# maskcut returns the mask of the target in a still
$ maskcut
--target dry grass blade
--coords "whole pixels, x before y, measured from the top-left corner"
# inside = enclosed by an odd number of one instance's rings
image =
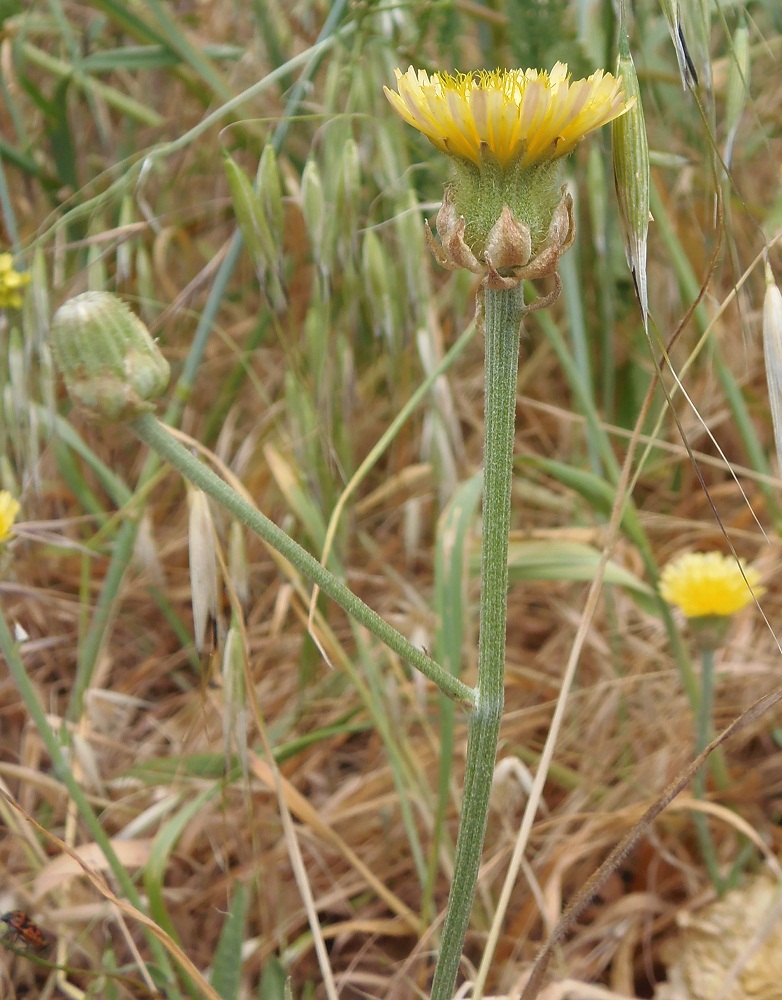
[[[578,891],[535,961],[521,996],[520,1000],[535,1000],[539,996],[543,978],[555,948],[561,943],[597,893],[649,829],[654,821],[687,785],[712,752],[748,725],[767,712],[782,700],[782,686],[759,699],[712,741],[698,757],[674,780],[667,787],[620,842],[616,845],[603,863]]]
[[[293,788],[283,780],[282,786],[289,807],[299,820],[305,823],[335,846],[353,868],[366,880],[368,884],[389,907],[395,913],[407,924],[410,929],[419,934],[422,930],[419,918],[391,892],[386,887],[345,842],[318,814],[307,801]],[[271,770],[268,764],[259,758],[255,758],[250,761],[252,772],[269,787],[273,788],[273,779]]]
[[[42,826],[17,803],[0,790],[0,794],[12,808],[18,811],[32,827],[63,854],[68,856],[97,891],[121,913],[149,929],[175,960],[183,966],[198,985],[204,996],[210,1000],[221,1000],[186,953],[181,948],[157,923],[142,912],[114,894],[101,874],[83,860],[79,853]],[[144,971],[143,964],[139,970]]]

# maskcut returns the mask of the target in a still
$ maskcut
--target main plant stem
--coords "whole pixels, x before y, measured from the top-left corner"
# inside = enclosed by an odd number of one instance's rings
[[[485,402],[483,519],[478,674],[474,712],[469,717],[465,782],[453,877],[439,956],[432,987],[431,1000],[451,1000],[453,993],[475,892],[487,822],[489,799],[503,707],[508,567],[507,563],[511,502],[512,468],[520,330],[523,307],[523,286],[508,291],[485,291],[484,309],[485,329]]]

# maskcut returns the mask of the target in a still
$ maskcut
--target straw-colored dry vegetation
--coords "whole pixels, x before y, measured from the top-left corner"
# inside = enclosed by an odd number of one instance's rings
[[[444,69],[568,62],[577,77],[615,61],[611,3],[375,4],[181,2],[5,2],[0,9],[0,245],[33,273],[22,310],[0,315],[0,485],[21,499],[22,514],[0,557],[1,608],[32,686],[25,693],[0,664],[0,911],[26,910],[56,941],[42,961],[9,938],[0,956],[0,997],[148,997],[170,971],[167,995],[281,998],[289,974],[295,998],[328,996],[295,870],[308,882],[339,997],[425,997],[450,879],[464,759],[464,724],[430,685],[322,596],[308,622],[310,585],[248,532],[240,531],[249,587],[230,556],[231,517],[212,507],[225,568],[217,650],[199,657],[193,648],[188,559],[188,495],[180,476],[161,465],[150,476],[146,450],[124,427],[94,427],[71,408],[53,373],[46,333],[52,310],[86,288],[115,290],[145,319],[173,368],[166,420],[238,478],[259,508],[319,557],[330,516],[358,467],[473,319],[475,286],[467,272],[445,274],[425,251],[421,221],[439,203],[448,162],[395,117],[381,93],[397,65]],[[738,5],[715,5],[708,27],[696,2],[686,6],[702,110],[682,88],[666,22],[656,3],[639,3],[631,35],[653,155],[649,279],[652,339],[668,343],[693,408],[665,372],[689,451],[658,388],[632,459],[635,527],[620,531],[580,660],[521,871],[504,915],[486,993],[518,997],[533,959],[573,894],[694,755],[695,721],[681,671],[692,670],[697,701],[699,661],[683,619],[666,620],[655,594],[656,571],[683,549],[734,551],[761,569],[767,593],[735,618],[716,658],[715,733],[780,682],[778,544],[782,513],[761,335],[765,250],[779,280],[782,24],[775,0],[749,5],[750,71],[728,177],[724,173],[730,67],[743,13]],[[565,292],[553,308],[528,318],[519,379],[505,712],[484,862],[460,979],[470,981],[479,963],[607,530],[617,479],[655,371],[624,257],[606,133],[577,149],[568,166],[580,235],[561,265]],[[482,467],[482,340],[465,337],[447,369],[409,412],[346,499],[328,566],[410,639],[474,680],[479,509],[465,487]],[[653,997],[684,934],[716,895],[698,841],[688,787],[646,831],[554,955],[544,997]],[[743,888],[764,872],[779,876],[782,727],[773,707],[729,740],[707,772],[708,826],[722,877]],[[259,278],[247,253],[231,251],[237,228],[223,160],[226,153],[253,178],[264,146],[273,142],[282,179],[285,215],[279,255]],[[111,871],[44,746],[31,699],[66,749],[67,763],[138,890],[142,909],[167,936],[160,948]],[[247,699],[232,694],[222,650],[233,614],[234,638],[246,652]],[[741,980],[741,944],[734,997],[782,997],[782,978]],[[769,907],[738,903],[748,940],[763,931]],[[729,953],[736,927],[711,939]],[[306,199],[322,197],[320,228]],[[697,975],[678,997],[698,999]]]

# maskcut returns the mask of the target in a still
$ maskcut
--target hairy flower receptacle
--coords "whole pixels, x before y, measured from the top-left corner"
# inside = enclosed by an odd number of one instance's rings
[[[559,293],[560,286],[557,271],[559,258],[573,243],[575,236],[572,197],[562,189],[559,193],[559,201],[550,216],[544,238],[534,241],[530,226],[516,216],[507,204],[503,204],[496,220],[487,233],[481,249],[468,244],[466,217],[458,212],[453,197],[453,187],[448,187],[435,223],[440,242],[436,242],[428,224],[425,229],[428,245],[439,264],[450,270],[464,268],[483,276],[482,286],[491,289],[511,289],[522,281],[554,276],[555,284],[554,290],[528,307],[534,310],[551,304]]]

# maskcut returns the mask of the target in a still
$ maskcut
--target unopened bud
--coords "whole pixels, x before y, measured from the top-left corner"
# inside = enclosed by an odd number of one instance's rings
[[[153,408],[153,403],[166,389],[170,372],[168,364],[145,326],[120,299],[108,292],[89,291],[68,300],[55,313],[51,328],[51,340],[54,357],[72,400],[94,419],[105,422],[130,420]]]

